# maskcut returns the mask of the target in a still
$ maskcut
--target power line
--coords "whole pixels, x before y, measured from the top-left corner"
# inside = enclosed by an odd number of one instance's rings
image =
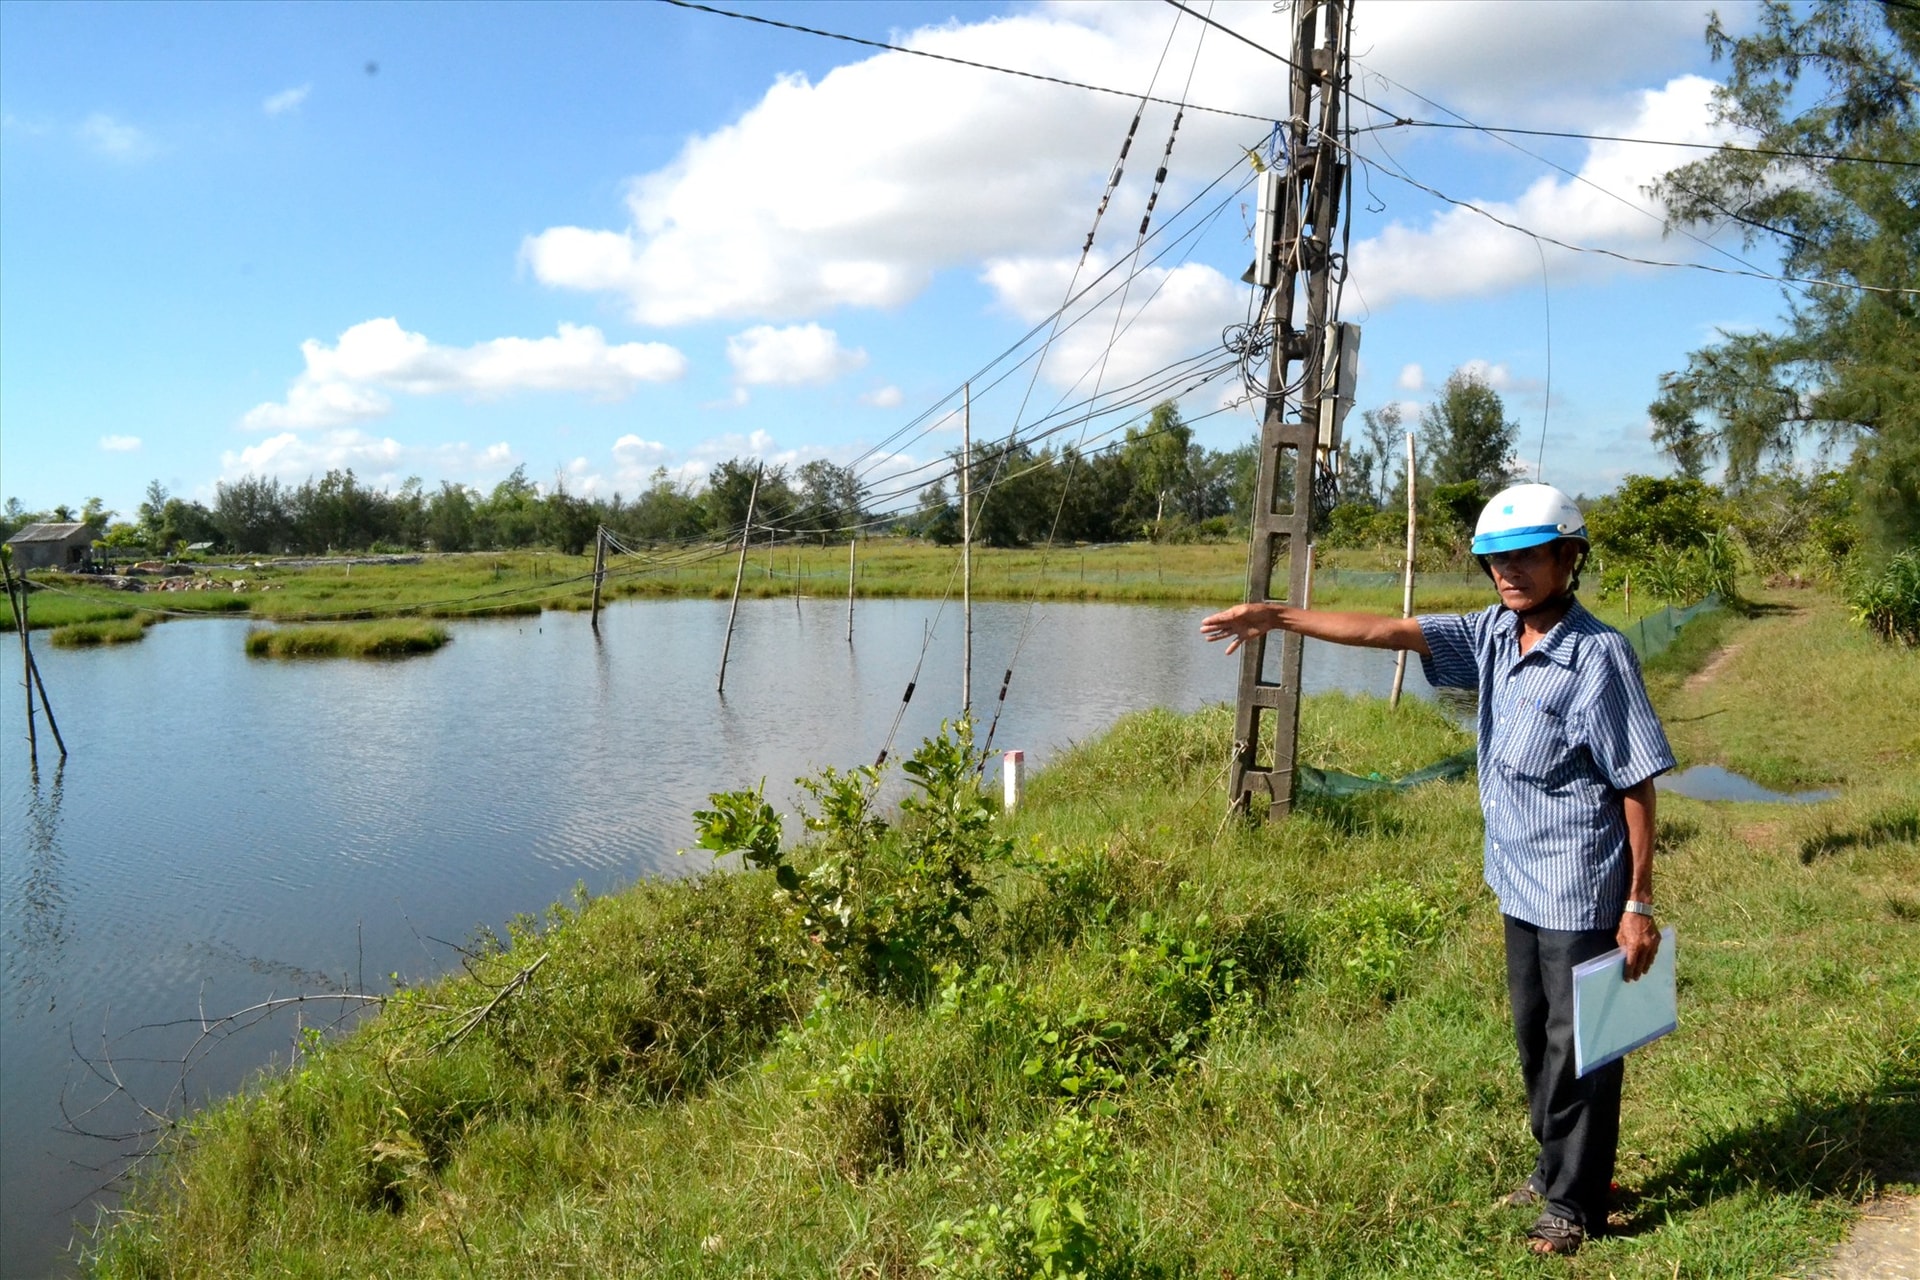
[[[1738,152],[1773,157],[1903,167],[1920,167],[1920,162],[1887,159],[1879,157],[1643,138],[1572,131],[1560,131],[1482,125],[1461,119],[1462,123],[1417,120],[1349,91],[1352,98],[1390,117],[1390,123],[1373,128],[1399,127],[1472,130],[1494,134],[1512,134],[1732,152]],[[1220,30],[1244,44],[1290,68],[1297,69],[1291,59],[1177,0],[1164,0],[1168,4]],[[1375,71],[1394,86],[1449,114],[1458,114]],[[1881,0],[1910,8],[1903,0]]]
[[[1143,96],[1129,91],[927,51],[880,41],[728,10],[688,0],[659,0],[677,7],[819,37],[933,60],[1107,95],[1136,99]],[[1234,118],[1267,122],[1269,117],[1234,110],[1187,104],[1187,109]],[[1167,98],[1147,96],[1145,100],[1157,104],[1175,106],[1181,105]]]
[[[1504,134],[1668,147],[1825,162],[1865,164],[1894,168],[1920,168],[1920,162],[1883,157],[1750,146],[1732,143],[1720,144],[1560,130],[1548,130],[1414,119],[1401,117],[1382,127],[1395,127],[1474,131],[1497,135]],[[1403,86],[1396,85],[1417,97],[1423,96]]]
[[[1893,287],[1809,277],[1795,277],[1755,270],[1737,269],[1706,264],[1644,258],[1601,247],[1573,244],[1505,219],[1474,203],[1451,196],[1402,172],[1397,172],[1349,148],[1348,154],[1358,161],[1447,203],[1473,212],[1499,225],[1572,252],[1601,256],[1636,265],[1673,269],[1682,269],[1771,281],[1775,283],[1843,289],[1894,296],[1920,296],[1920,289]]]

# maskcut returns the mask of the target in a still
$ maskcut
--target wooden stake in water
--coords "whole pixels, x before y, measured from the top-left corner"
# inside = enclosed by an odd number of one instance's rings
[[[33,658],[29,649],[28,659],[29,669],[34,685],[38,692],[41,709],[45,714],[63,762],[67,755],[67,751],[37,666],[37,661]]]
[[[849,574],[847,636],[849,645],[853,640],[856,562],[855,558],[857,537],[850,537],[849,550]]]
[[[963,385],[963,443],[960,488],[961,493],[963,545],[962,560],[963,594],[963,643],[962,716],[970,715],[971,699],[972,622],[971,611],[971,542],[972,520],[971,485],[970,414],[970,382]]]
[[[757,470],[751,491],[748,511],[742,534],[742,543],[736,569],[736,576],[730,608],[719,673],[717,692],[723,695],[726,668],[750,539],[753,516],[757,499],[757,492],[764,467],[763,463]]]
[[[604,572],[606,537],[604,526],[596,529],[595,556],[590,621],[592,631],[598,636],[598,616],[600,609]]]
[[[25,691],[27,723],[31,763],[37,770],[37,733],[36,729],[32,662],[28,641],[29,623],[25,600],[26,593],[23,573],[22,589],[16,597],[11,569],[11,553],[0,548],[0,570],[4,570],[8,602],[13,611],[15,628],[20,638],[23,666],[23,687]]]
[[[1403,587],[1403,617],[1410,617],[1413,598],[1417,519],[1416,510],[1416,482],[1415,437],[1410,431],[1406,436],[1407,530]],[[1401,696],[1409,651],[1401,650],[1397,655],[1389,709],[1396,709]]]

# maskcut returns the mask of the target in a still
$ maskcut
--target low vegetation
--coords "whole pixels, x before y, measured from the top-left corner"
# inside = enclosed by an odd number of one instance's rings
[[[138,614],[131,617],[64,624],[53,629],[49,636],[49,642],[58,647],[77,648],[131,644],[144,639],[147,628],[159,620],[152,614]]]
[[[206,565],[208,590],[125,593],[74,574],[46,580],[31,596],[30,614],[35,631],[75,623],[129,618],[140,612],[245,615],[272,622],[330,622],[415,616],[449,619],[534,616],[545,610],[587,610],[591,601],[592,557],[540,552],[433,555],[411,564],[281,566],[272,561]],[[975,549],[975,595],[978,599],[1152,603],[1220,603],[1239,597],[1245,578],[1245,546],[1220,543],[1167,546],[1136,544],[1038,549]],[[738,544],[671,554],[615,555],[608,562],[602,600],[675,598],[725,599],[732,592]],[[856,573],[859,598],[938,598],[958,591],[959,550],[901,538],[875,538],[860,543]],[[847,548],[790,544],[752,550],[741,588],[747,599],[810,597],[844,600],[847,582]],[[1397,611],[1400,588],[1377,573],[1384,562],[1369,552],[1332,554],[1315,590],[1316,604]],[[1417,586],[1420,607],[1472,609],[1492,600],[1479,580],[1452,574]],[[1367,571],[1363,586],[1341,578],[1345,570]],[[0,601],[0,619],[10,629],[13,614]]]
[[[458,974],[393,994],[380,1016],[339,1040],[308,1033],[299,1063],[184,1124],[95,1247],[97,1275],[486,1274],[1074,1276],[1535,1274],[1518,1241],[1527,1216],[1493,1207],[1531,1163],[1505,1008],[1497,915],[1479,882],[1480,822],[1471,782],[1307,802],[1292,821],[1252,826],[1222,813],[1229,713],[1139,714],[1039,773],[1019,814],[1000,816],[976,788],[966,730],[949,730],[904,765],[913,796],[895,813],[877,807],[873,772],[826,773],[802,787],[807,832],[786,831],[760,792],[721,794],[695,820],[701,845],[738,866],[567,905],[481,941]],[[1654,666],[1654,690],[1686,758],[1759,766],[1768,734],[1799,737],[1805,758],[1764,775],[1845,779],[1842,800],[1790,810],[1663,800],[1660,902],[1680,933],[1684,1028],[1630,1065],[1618,1232],[1554,1268],[1576,1277],[1779,1274],[1821,1251],[1862,1197],[1920,1174],[1920,897],[1913,888],[1920,782],[1912,754],[1920,673],[1811,592],[1697,623]],[[1460,729],[1432,706],[1321,696],[1303,711],[1304,758],[1325,767],[1398,776],[1461,748]],[[1876,737],[1845,723],[1870,698]],[[1701,672],[1715,639],[1735,656]]]
[[[363,658],[399,657],[431,652],[445,645],[451,637],[444,627],[424,622],[403,620],[372,623],[343,623],[318,626],[293,626],[251,629],[246,636],[246,650],[249,656],[279,658],[358,657]]]

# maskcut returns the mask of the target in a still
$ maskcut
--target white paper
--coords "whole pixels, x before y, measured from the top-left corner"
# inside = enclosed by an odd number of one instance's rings
[[[1574,966],[1573,972],[1576,1075],[1582,1076],[1677,1029],[1675,966],[1676,936],[1672,927],[1661,930],[1661,943],[1652,966],[1639,980],[1629,983],[1624,978],[1625,954],[1619,948]]]

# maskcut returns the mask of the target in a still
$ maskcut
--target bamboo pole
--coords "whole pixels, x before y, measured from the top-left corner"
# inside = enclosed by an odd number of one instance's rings
[[[598,619],[600,610],[604,570],[606,539],[604,526],[596,529],[596,542],[590,622],[592,630],[597,637],[599,632]]]
[[[37,735],[35,717],[32,662],[28,639],[29,622],[26,609],[24,571],[22,577],[22,588],[16,598],[11,565],[11,553],[0,548],[0,570],[4,570],[8,601],[13,610],[15,627],[20,639],[23,667],[23,686],[25,691],[30,760],[37,770]]]
[[[1413,596],[1417,522],[1416,507],[1416,482],[1415,437],[1410,431],[1406,436],[1407,530],[1403,590],[1403,618],[1411,616]],[[1397,655],[1389,709],[1396,709],[1401,696],[1408,656],[1408,650],[1400,650]]]
[[[963,444],[960,486],[961,494],[963,543],[962,560],[963,596],[962,715],[971,715],[971,676],[973,635],[971,605],[971,538],[972,532],[970,390],[970,382],[963,385]]]
[[[850,537],[849,548],[849,578],[847,628],[847,637],[849,645],[853,642],[856,561],[855,561],[857,537]]]
[[[756,471],[755,479],[751,490],[746,522],[743,528],[741,547],[736,569],[736,578],[733,591],[719,672],[717,692],[723,695],[726,668],[751,534],[752,520],[757,500],[757,491],[764,468],[764,463]]]
[[[963,385],[963,445],[961,475],[961,493],[963,540],[962,566],[963,586],[963,639],[962,716],[970,715],[971,701],[971,677],[973,633],[971,607],[971,544],[972,522],[970,422],[970,382]]]
[[[38,691],[41,709],[45,714],[54,737],[62,760],[67,758],[68,753],[53,713],[37,664],[29,649],[28,662],[31,675],[35,686]]]

